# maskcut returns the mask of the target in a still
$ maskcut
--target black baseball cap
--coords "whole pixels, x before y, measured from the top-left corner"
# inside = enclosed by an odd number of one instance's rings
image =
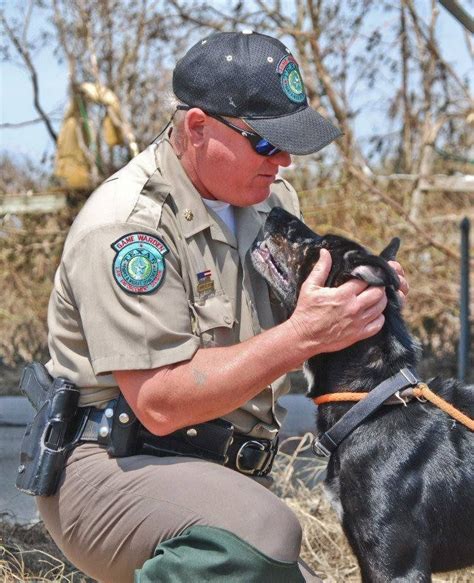
[[[260,135],[279,149],[292,154],[307,154],[317,152],[343,133],[309,106],[298,64],[288,48],[275,38],[251,31],[237,32],[220,32],[212,34],[192,46],[175,67],[173,75],[173,91],[179,100],[192,107],[197,107],[208,113],[241,118]]]

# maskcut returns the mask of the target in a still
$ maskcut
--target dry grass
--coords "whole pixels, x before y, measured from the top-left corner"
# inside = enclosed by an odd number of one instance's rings
[[[92,579],[88,578],[67,561],[54,543],[41,522],[26,526],[13,524],[0,515],[0,582],[5,583],[93,583]]]
[[[275,479],[274,491],[288,504],[299,518],[304,530],[302,557],[326,583],[361,583],[357,562],[349,547],[336,516],[326,499],[320,483],[325,471],[325,464],[313,456],[310,451],[312,435],[308,434],[302,438],[292,438],[284,443],[283,450],[290,453],[281,453],[277,456],[274,475]],[[29,526],[17,526],[5,521],[0,521],[0,582],[5,583],[35,582],[80,583],[90,583],[94,581],[77,570],[65,559],[40,523]],[[471,583],[474,579],[474,567],[466,570],[433,576],[433,583]],[[311,488],[307,484],[314,484]]]

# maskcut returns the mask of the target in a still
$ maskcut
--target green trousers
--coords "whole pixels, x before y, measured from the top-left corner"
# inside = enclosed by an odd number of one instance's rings
[[[193,526],[178,536],[160,544],[156,548],[154,557],[146,561],[141,569],[135,571],[135,583],[198,583],[203,582],[248,583],[305,583],[297,562],[281,562],[266,556],[254,547],[228,531],[219,528],[204,526]]]

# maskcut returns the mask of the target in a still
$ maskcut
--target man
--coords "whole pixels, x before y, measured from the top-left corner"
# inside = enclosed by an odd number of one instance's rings
[[[264,485],[275,453],[278,430],[284,413],[275,400],[289,388],[286,374],[315,353],[338,350],[380,331],[386,300],[384,292],[353,280],[336,289],[323,288],[332,260],[326,251],[303,286],[296,309],[289,319],[272,300],[265,282],[252,270],[247,252],[271,208],[277,204],[298,215],[298,201],[294,190],[278,176],[279,168],[290,165],[290,155],[316,152],[340,135],[336,129],[308,106],[298,66],[290,51],[276,39],[251,32],[214,34],[194,45],[174,69],[173,89],[180,102],[173,127],[163,139],[148,148],[93,193],[69,231],[49,307],[50,374],[66,377],[81,388],[80,406],[89,406],[98,422],[69,457],[57,495],[38,499],[39,510],[52,536],[69,559],[90,576],[106,582],[136,581],[185,582],[191,581],[272,582],[313,581],[317,579],[299,559],[301,529],[294,514]],[[120,391],[148,433],[135,456],[110,458],[106,450]],[[130,423],[121,413],[119,423]]]

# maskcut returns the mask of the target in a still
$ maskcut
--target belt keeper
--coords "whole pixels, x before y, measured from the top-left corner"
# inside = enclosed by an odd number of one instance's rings
[[[103,412],[99,427],[98,433],[97,442],[102,445],[108,445],[110,442],[114,413],[114,409],[116,404],[115,400],[109,402]]]

